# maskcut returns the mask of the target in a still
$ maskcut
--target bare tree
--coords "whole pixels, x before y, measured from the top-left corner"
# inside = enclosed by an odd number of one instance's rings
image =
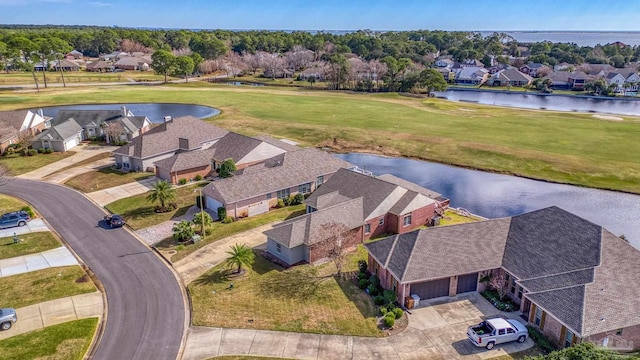
[[[120,140],[121,136],[125,134],[125,130],[121,123],[115,122],[109,122],[111,123],[106,123],[106,128],[105,126],[104,130],[106,137],[107,143],[112,143],[110,142],[116,143]]]
[[[120,50],[124,52],[132,53],[134,52],[151,53],[154,51],[153,50],[145,46],[140,43],[130,39],[123,39],[120,44]]]
[[[241,56],[244,63],[251,72],[253,75],[259,69],[261,64],[260,57],[258,54],[254,54],[247,52],[243,52],[242,56]]]
[[[189,48],[179,48],[181,49],[176,49],[171,52],[177,57],[178,56],[188,56],[192,54],[194,52]]]
[[[388,70],[387,65],[381,62],[377,59],[369,60],[368,66],[370,79],[376,83],[376,88],[379,89],[379,84],[380,80],[386,75]]]
[[[493,287],[497,292],[500,300],[502,301],[505,295],[506,289],[508,284],[507,283],[506,274],[503,270],[500,269],[492,271],[489,283],[491,287]]]
[[[261,66],[264,70],[265,76],[271,77],[273,79],[282,75],[284,75],[284,71],[286,66],[285,60],[277,53],[260,53],[261,61]]]
[[[328,259],[333,263],[336,269],[336,276],[341,276],[343,267],[346,261],[347,250],[351,245],[350,240],[356,235],[357,229],[350,229],[345,225],[341,223],[330,222],[320,225],[320,229],[316,234],[323,239],[318,239],[312,247],[312,251],[317,249],[326,254]]]
[[[313,51],[307,49],[300,45],[294,45],[291,51],[284,54],[288,68],[293,72],[301,70],[305,68],[313,61],[314,55]]]
[[[17,143],[23,148],[27,148],[31,145],[31,141],[34,139],[35,135],[32,129],[26,129],[28,130],[21,131],[18,135],[17,139]]]
[[[245,64],[242,57],[234,51],[229,51],[222,60],[223,60],[223,68],[227,74],[227,76],[231,76],[235,77],[241,74],[246,68]]]

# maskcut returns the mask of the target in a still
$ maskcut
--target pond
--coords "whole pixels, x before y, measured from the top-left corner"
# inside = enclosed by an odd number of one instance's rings
[[[120,104],[102,104],[80,105],[72,105],[49,107],[42,107],[43,114],[47,116],[55,116],[59,110],[117,110],[124,106],[136,116],[147,116],[153,122],[163,122],[165,116],[177,117],[189,115],[200,118],[208,118],[219,114],[220,110],[208,106],[188,104],[156,103],[124,103]]]
[[[437,97],[443,98],[454,101],[471,102],[482,104],[533,109],[542,109],[562,111],[587,112],[607,113],[621,115],[640,116],[640,99],[617,99],[591,96],[544,94],[532,92],[518,92],[496,91],[472,89],[457,89],[436,93]]]
[[[400,158],[392,158],[363,154],[337,154],[336,157],[348,161],[377,175],[388,173],[416,183],[435,191],[450,199],[452,207],[461,207],[481,216],[489,218],[507,217],[555,205],[604,227],[616,235],[624,235],[636,248],[640,248],[640,195],[635,195],[538,181],[517,177],[472,170],[423,161]]]

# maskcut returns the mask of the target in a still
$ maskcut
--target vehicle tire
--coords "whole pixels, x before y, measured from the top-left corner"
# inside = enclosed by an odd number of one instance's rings
[[[495,344],[495,342],[491,341],[492,342],[488,342],[486,346],[486,349],[489,350],[493,349]]]
[[[517,341],[520,343],[524,343],[526,341],[526,337],[527,336],[523,335],[519,337]]]
[[[21,227],[26,225],[26,222],[24,221],[19,221],[18,224],[18,226],[22,226]]]
[[[0,329],[4,330],[8,330],[12,327],[12,323],[10,322],[5,322],[0,325]]]

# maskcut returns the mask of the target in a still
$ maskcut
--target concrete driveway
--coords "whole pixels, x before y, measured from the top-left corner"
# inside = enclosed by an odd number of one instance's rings
[[[155,182],[159,180],[156,176],[152,176],[145,179],[98,191],[88,193],[85,195],[101,207],[117,200],[148,192],[152,187]]]
[[[35,179],[33,180],[41,179],[59,170],[69,166],[73,166],[74,164],[105,152],[110,152],[118,148],[114,146],[101,146],[81,144],[70,150],[76,153],[69,157],[44,166],[28,173],[22,174],[17,176],[18,178],[29,179]]]
[[[1,229],[0,230],[0,238],[13,236],[14,234],[21,235],[33,232],[37,232],[50,231],[45,222],[41,219],[34,219],[26,223],[28,225]]]
[[[183,359],[188,360],[204,359],[224,355],[244,355],[302,359],[419,359],[430,360],[469,359],[473,360],[488,359],[507,354],[525,350],[534,345],[530,338],[524,343],[513,343],[497,346],[491,351],[473,346],[466,337],[466,330],[469,325],[478,323],[484,318],[497,316],[514,317],[519,315],[501,313],[477,293],[471,293],[466,295],[442,299],[431,302],[427,301],[409,315],[409,327],[399,334],[384,338],[376,338],[334,335],[308,334],[248,329],[229,329],[198,327],[192,327],[189,331]]]

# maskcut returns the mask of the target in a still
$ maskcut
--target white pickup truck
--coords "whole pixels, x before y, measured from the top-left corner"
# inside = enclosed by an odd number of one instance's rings
[[[523,324],[516,320],[499,318],[492,318],[484,321],[474,326],[470,326],[467,331],[468,338],[476,347],[485,347],[490,350],[497,344],[505,343],[515,341],[522,343],[526,341],[528,334],[528,330]]]

